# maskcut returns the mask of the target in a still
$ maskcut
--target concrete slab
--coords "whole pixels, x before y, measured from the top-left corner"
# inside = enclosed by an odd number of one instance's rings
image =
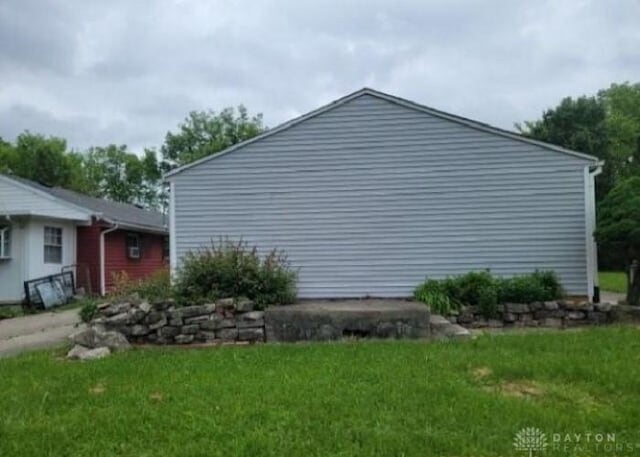
[[[460,325],[452,323],[444,317],[439,315],[431,314],[430,319],[431,337],[438,340],[461,339],[469,339],[471,335],[470,331]]]
[[[266,342],[278,341],[333,340],[352,337],[388,338],[426,338],[430,335],[429,317],[430,313],[428,307],[420,303],[394,299],[365,299],[361,300],[310,300],[294,305],[267,308],[265,312]]]
[[[82,327],[77,308],[65,311],[44,313],[8,319],[0,321],[0,357],[12,355],[28,350],[43,348],[59,345],[67,341],[67,337]]]
[[[610,303],[614,304],[621,303],[625,302],[626,298],[626,294],[619,293],[606,291],[601,291],[600,295],[600,299],[602,303]]]

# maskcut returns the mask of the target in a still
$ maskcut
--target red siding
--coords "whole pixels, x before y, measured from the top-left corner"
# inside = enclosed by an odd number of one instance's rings
[[[77,285],[84,288],[87,293],[100,294],[100,281],[99,277],[100,271],[100,258],[99,243],[101,228],[99,224],[94,221],[92,225],[87,227],[77,226],[77,268],[76,277]]]
[[[168,260],[163,257],[164,240],[165,236],[155,234],[139,233],[141,241],[141,259],[128,259],[126,251],[126,234],[135,232],[123,230],[116,230],[105,235],[105,277],[108,291],[113,285],[112,273],[125,271],[130,279],[136,280],[144,278],[160,269],[167,268]],[[94,220],[93,225],[85,227],[77,226],[77,260],[78,266],[76,276],[77,286],[85,288],[86,293],[100,294],[100,231],[107,230],[109,226]]]
[[[105,235],[105,251],[106,255],[105,266],[105,277],[108,291],[113,285],[113,273],[126,272],[130,280],[143,279],[157,271],[167,267],[168,261],[163,257],[164,239],[166,236],[146,233],[138,233],[141,241],[141,255],[139,259],[132,259],[128,258],[126,250],[126,234],[135,232],[123,230],[118,230]]]

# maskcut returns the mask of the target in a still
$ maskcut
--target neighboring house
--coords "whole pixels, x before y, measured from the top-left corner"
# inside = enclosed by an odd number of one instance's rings
[[[274,247],[285,249],[293,266],[299,269],[299,297],[409,296],[424,277],[439,278],[487,268],[497,275],[512,275],[540,269],[555,270],[569,294],[591,296],[597,281],[594,237],[594,178],[601,166],[595,157],[525,138],[519,135],[366,88],[225,150],[169,172],[166,177],[170,185],[171,268],[176,269],[184,255],[221,236],[240,237],[264,251]]]
[[[24,299],[23,281],[58,273],[63,269],[74,271],[77,285],[94,294],[104,294],[111,287],[113,273],[126,272],[131,279],[140,279],[166,266],[168,261],[168,231],[162,214],[141,209],[135,206],[98,199],[60,188],[51,188],[14,176],[0,175],[0,302],[15,302]]]

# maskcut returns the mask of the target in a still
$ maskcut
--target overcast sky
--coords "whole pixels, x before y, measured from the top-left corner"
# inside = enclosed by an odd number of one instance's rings
[[[613,82],[640,81],[640,0],[537,0],[520,2],[515,0],[311,1],[298,0],[260,1],[167,0],[163,1],[107,0],[102,1],[0,0],[0,136],[12,140],[23,130],[65,137],[71,147],[82,149],[92,145],[127,144],[136,151],[161,144],[167,130],[173,130],[191,109],[214,109],[244,103],[251,113],[263,112],[265,123],[271,127],[367,85],[426,105],[505,128],[513,128],[514,122],[540,117],[541,111],[558,103],[562,96],[592,94]]]

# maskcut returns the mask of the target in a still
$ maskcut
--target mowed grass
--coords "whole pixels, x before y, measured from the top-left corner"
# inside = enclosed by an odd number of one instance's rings
[[[617,442],[640,442],[639,420],[640,390],[640,330],[632,326],[573,331],[484,336],[467,342],[365,341],[328,344],[269,345],[200,349],[139,349],[94,362],[70,362],[63,359],[61,351],[34,353],[0,361],[0,456],[359,456],[489,456],[526,455],[513,449],[513,435],[523,427],[538,427],[551,438],[552,433],[615,433]],[[545,455],[603,455],[588,447],[576,453],[548,448]]]
[[[599,271],[599,281],[600,289],[604,291],[614,292],[619,293],[627,293],[627,280],[625,272],[611,272]]]

